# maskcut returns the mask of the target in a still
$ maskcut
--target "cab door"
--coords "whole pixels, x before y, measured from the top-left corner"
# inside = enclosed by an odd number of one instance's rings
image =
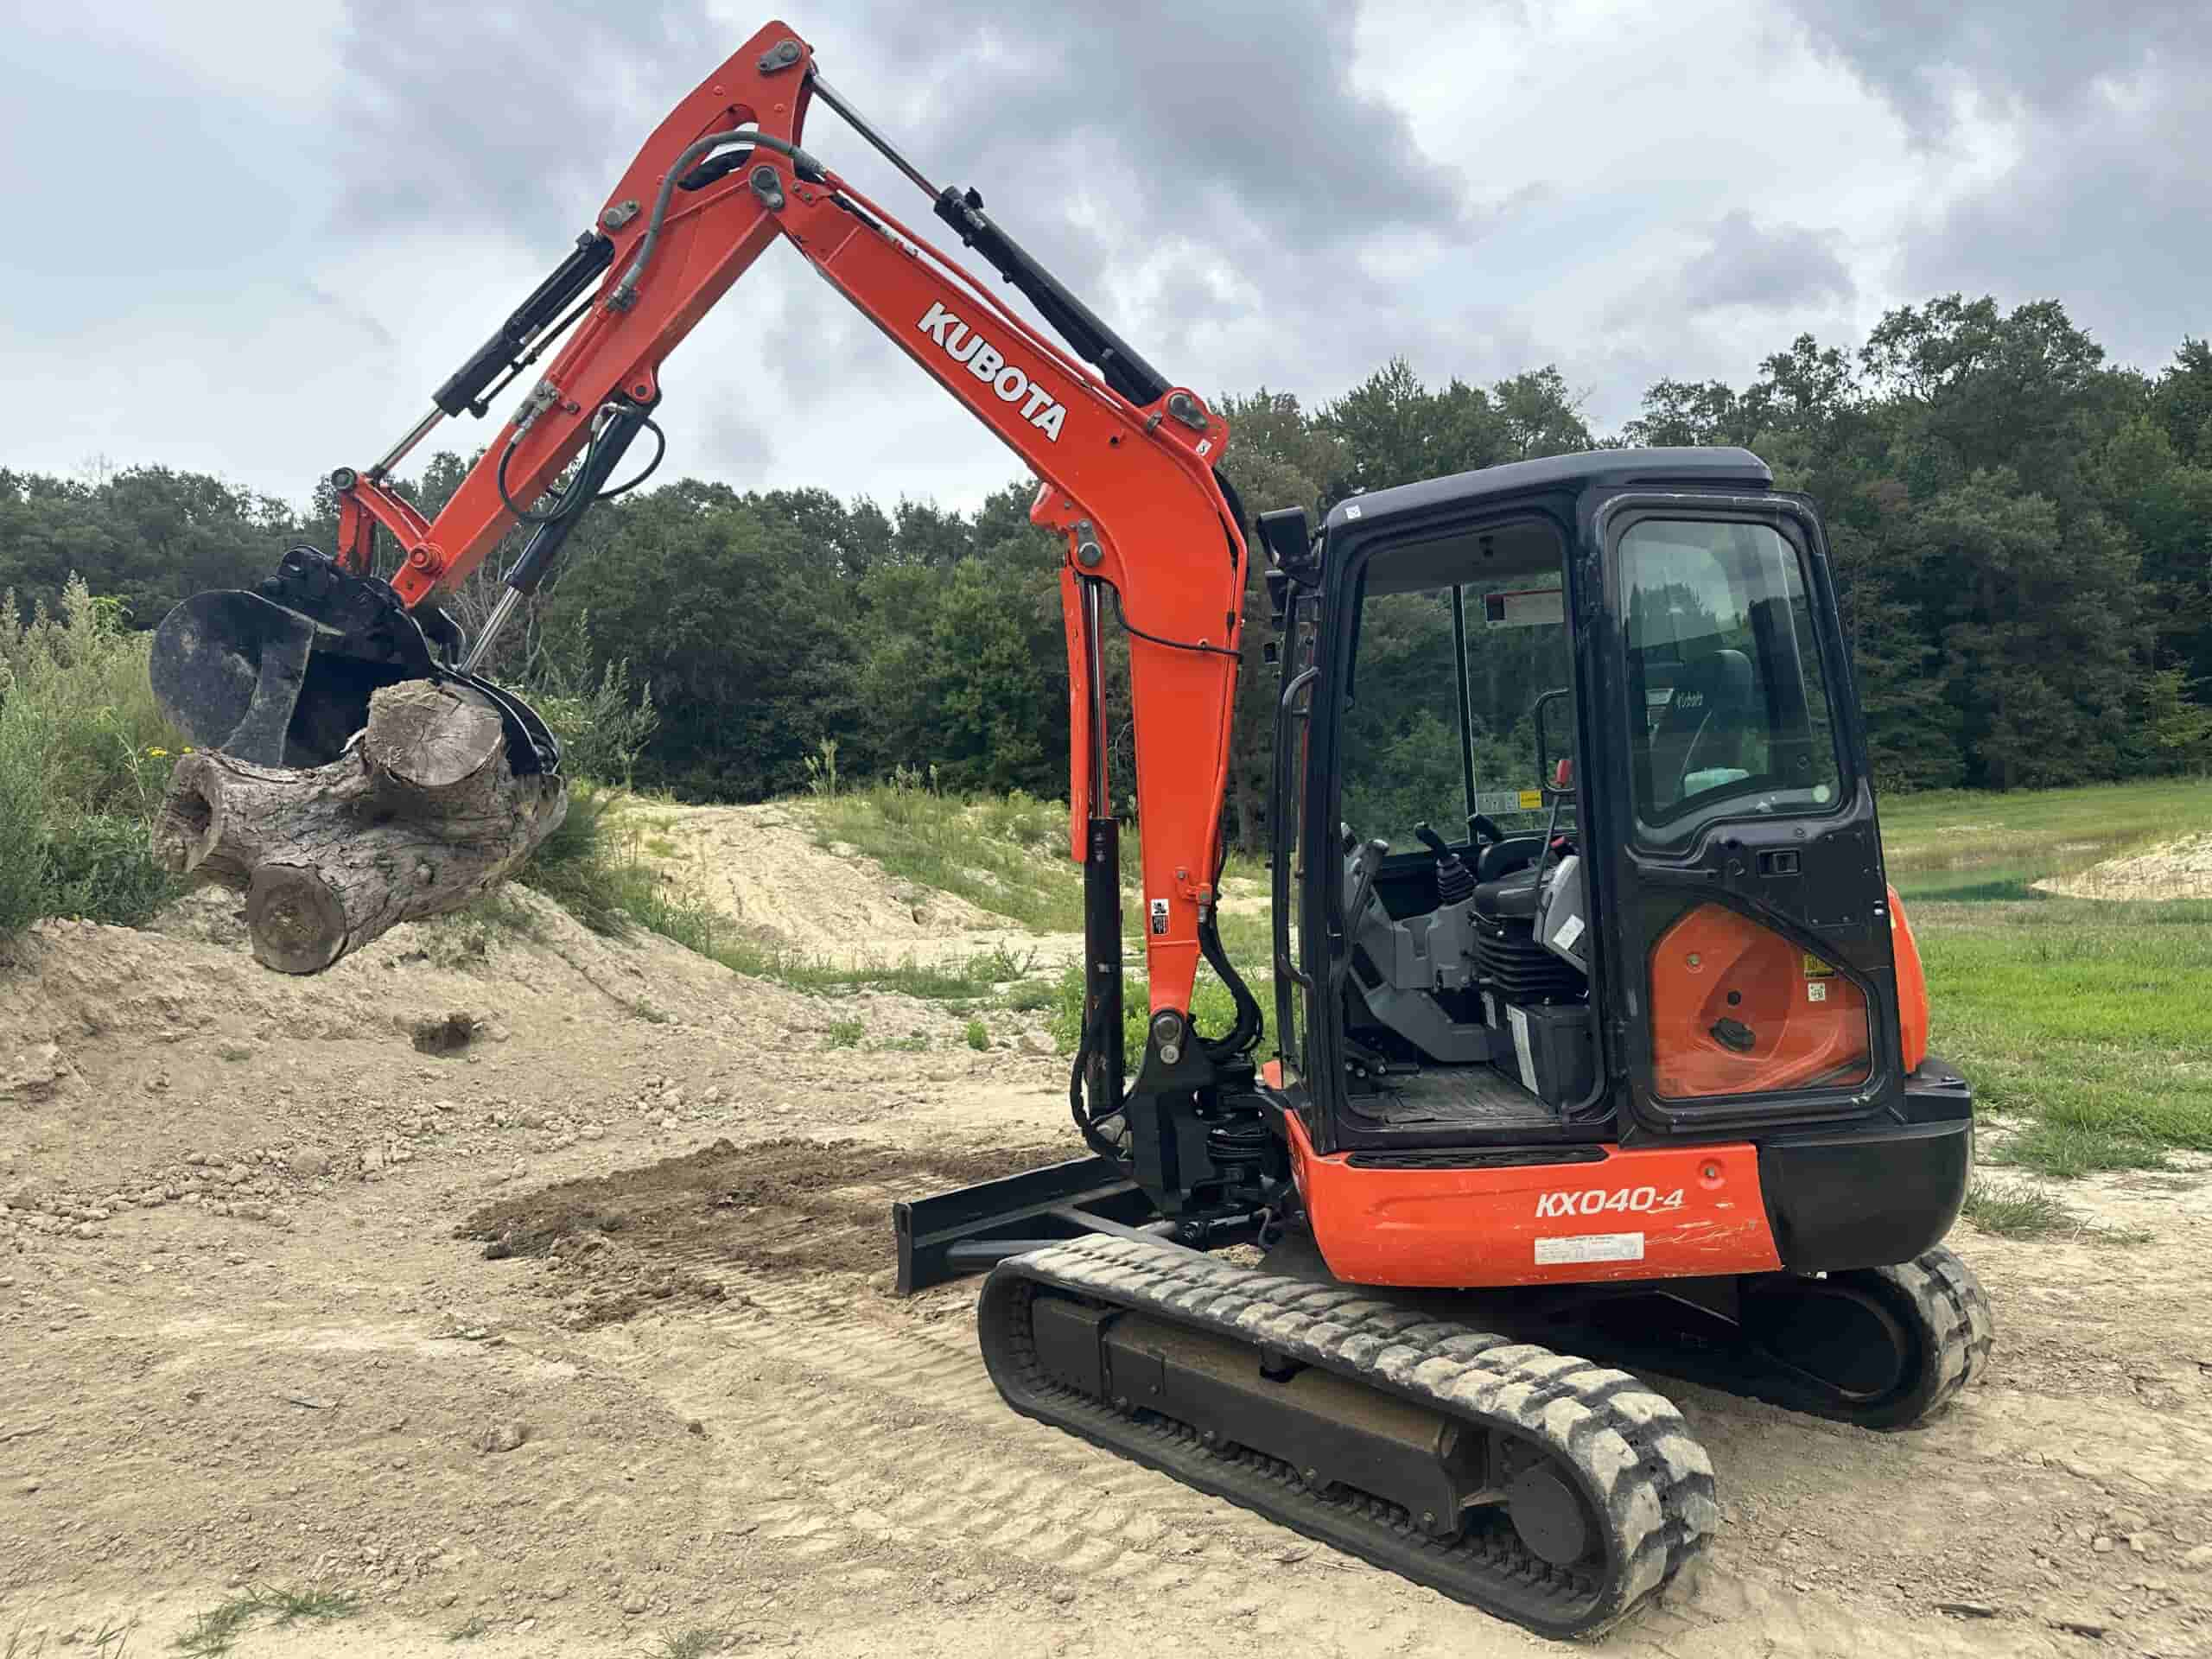
[[[1735,1132],[1762,1124],[1843,1120],[1878,1111],[1903,1090],[1889,911],[1873,792],[1818,519],[1807,501],[1779,495],[1622,493],[1602,498],[1590,520],[1600,574],[1601,620],[1585,659],[1594,695],[1583,700],[1583,755],[1601,772],[1603,787],[1589,791],[1607,966],[1606,1039],[1635,1123],[1649,1133]]]

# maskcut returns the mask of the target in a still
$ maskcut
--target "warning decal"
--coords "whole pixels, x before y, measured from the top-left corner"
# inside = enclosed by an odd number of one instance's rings
[[[1499,591],[1484,595],[1485,621],[1489,626],[1529,626],[1564,623],[1563,594],[1560,588]]]
[[[1527,1014],[1519,1007],[1508,1005],[1507,1013],[1515,1043],[1521,1079],[1524,1087],[1532,1094],[1539,1092],[1534,1064]]]
[[[1150,931],[1154,935],[1164,935],[1167,931],[1169,914],[1169,901],[1162,897],[1149,901],[1149,919]]]

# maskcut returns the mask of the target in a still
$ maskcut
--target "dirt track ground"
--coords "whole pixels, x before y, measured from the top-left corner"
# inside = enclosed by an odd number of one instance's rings
[[[363,1605],[343,1624],[247,1628],[239,1655],[641,1653],[685,1630],[721,1630],[726,1646],[836,1655],[1426,1654],[1535,1650],[1545,1644],[1005,1412],[974,1356],[967,1285],[901,1302],[889,1294],[889,1199],[1068,1154],[1060,1066],[1003,1014],[988,1053],[960,1044],[961,1019],[887,995],[824,1001],[746,982],[658,941],[613,946],[534,906],[534,938],[408,930],[309,983],[263,974],[207,908],[167,937],[55,925],[0,976],[0,1650],[91,1653],[94,1631],[135,1620],[129,1652],[164,1652],[194,1615],[251,1584],[342,1586]],[[1705,1566],[1598,1650],[1615,1655],[2212,1654],[2212,1185],[2201,1168],[2104,1180],[2073,1201],[2145,1241],[1955,1239],[1991,1288],[2000,1329],[1991,1381],[1927,1431],[1878,1438],[1663,1381],[1713,1455],[1726,1523]],[[474,1036],[455,1051],[418,1052],[415,1035],[461,1013]],[[830,1047],[830,1022],[858,1017],[861,1046]]]

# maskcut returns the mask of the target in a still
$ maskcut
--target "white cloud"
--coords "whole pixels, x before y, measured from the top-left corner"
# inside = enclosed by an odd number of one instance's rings
[[[980,186],[995,213],[1172,377],[1211,392],[1269,385],[1319,402],[1402,352],[1426,378],[1484,380],[1556,360],[1599,426],[1618,424],[1658,377],[1744,378],[1802,329],[1842,344],[1929,284],[2061,297],[2126,355],[2205,331],[2202,75],[2164,60],[2187,5],[2127,6],[2107,43],[2050,6],[2021,16],[1972,3],[1923,51],[1904,51],[1890,0],[1746,8],[1720,0],[1550,0],[1541,5],[1372,0],[1354,10],[1318,0],[1009,11],[991,1],[825,0],[807,21],[825,73],[942,182]],[[298,499],[330,466],[369,460],[427,406],[430,391],[551,266],[661,113],[759,25],[730,0],[671,0],[620,10],[552,0],[522,12],[375,0],[355,26],[341,0],[157,10],[99,0],[19,25],[14,99],[0,112],[0,188],[16,208],[0,306],[1,465],[71,471],[93,454],[205,468]],[[1018,471],[1014,460],[785,250],[772,250],[666,365],[671,474],[969,504]],[[824,110],[808,136],[828,160],[935,235],[928,206]],[[493,429],[463,421],[448,440],[470,448]]]

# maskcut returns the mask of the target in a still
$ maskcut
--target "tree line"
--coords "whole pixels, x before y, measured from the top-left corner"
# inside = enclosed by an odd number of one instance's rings
[[[1427,384],[1402,359],[1318,406],[1267,387],[1218,401],[1234,434],[1224,467],[1251,508],[1330,504],[1362,491],[1535,456],[1618,444],[1745,444],[1817,501],[1826,518],[1878,776],[1888,788],[2046,786],[2212,765],[2212,344],[2190,338],[2155,375],[2116,366],[2055,301],[2018,307],[1953,296],[1891,311],[1853,351],[1802,336],[1766,359],[1749,385],[1661,380],[1618,434],[1595,435],[1556,368],[1489,384]],[[849,778],[934,769],[941,787],[1057,795],[1066,787],[1066,668],[1058,613],[1058,543],[1028,524],[1026,480],[969,511],[680,480],[596,509],[572,538],[561,575],[502,647],[497,673],[562,696],[623,686],[646,690],[658,720],[634,756],[635,783],[700,798],[748,799],[801,788],[824,739]],[[251,583],[294,541],[333,545],[335,512],[326,485],[304,508],[204,476],[149,464],[79,479],[0,469],[0,584],[23,610],[54,601],[73,571],[143,627],[198,588]],[[1275,675],[1260,662],[1266,608],[1254,559],[1231,817],[1247,838],[1258,833]],[[467,460],[442,453],[405,488],[433,512],[466,475]],[[465,626],[481,620],[507,549],[457,599]],[[1128,779],[1128,721],[1116,714],[1118,777]]]

